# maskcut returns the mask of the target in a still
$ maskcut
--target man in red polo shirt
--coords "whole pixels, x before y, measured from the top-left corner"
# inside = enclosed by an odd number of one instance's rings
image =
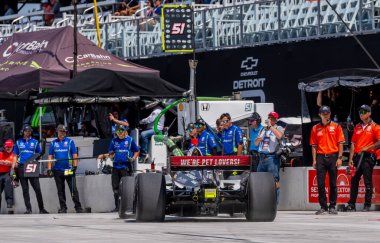
[[[2,202],[1,195],[4,190],[5,192],[5,197],[7,204],[7,208],[12,208],[13,204],[13,188],[11,184],[10,172],[13,161],[13,150],[14,142],[10,139],[8,139],[4,144],[4,151],[0,153],[0,210],[1,208],[1,200]]]
[[[321,209],[316,212],[317,215],[327,214],[325,213],[334,214],[338,214],[335,208],[337,197],[337,187],[336,183],[337,177],[337,168],[341,166],[342,162],[343,146],[345,140],[341,126],[330,119],[331,115],[331,109],[327,106],[322,106],[319,110],[319,115],[322,121],[314,126],[313,127],[311,132],[310,145],[312,146],[313,168],[317,170],[318,197]],[[326,171],[329,176],[330,191],[329,196],[330,204],[328,208],[327,201],[325,187],[325,183]]]
[[[372,174],[376,161],[376,150],[380,145],[380,126],[371,120],[371,108],[367,105],[362,105],[359,109],[359,113],[362,123],[357,124],[355,127],[351,142],[351,146],[349,160],[350,165],[354,165],[356,168],[356,174],[351,178],[350,199],[346,208],[347,211],[356,211],[356,202],[358,191],[359,182],[362,175],[364,180],[365,188],[365,202],[363,211],[365,212],[370,210],[373,190]],[[359,163],[361,157],[361,163]]]

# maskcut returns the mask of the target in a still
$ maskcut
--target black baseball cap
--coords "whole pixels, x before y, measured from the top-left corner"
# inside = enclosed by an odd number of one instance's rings
[[[67,131],[66,125],[65,127],[63,124],[59,124],[57,127],[57,131]]]
[[[189,123],[186,129],[188,131],[193,130],[195,128],[195,124],[193,123]]]
[[[331,113],[331,110],[329,106],[321,106],[319,110],[319,114],[324,113]]]
[[[256,121],[262,118],[260,116],[257,112],[254,112],[251,116],[247,118],[249,121]]]
[[[363,111],[371,112],[371,107],[367,105],[363,104],[363,105],[359,107],[359,111],[360,111],[364,110]]]
[[[206,125],[206,122],[202,119],[201,118],[197,120],[195,124],[199,124]]]
[[[23,129],[23,131],[32,131],[33,130],[31,126],[28,124],[24,124]]]
[[[117,124],[115,128],[115,130],[124,130],[125,132],[126,129],[124,125],[118,124]]]

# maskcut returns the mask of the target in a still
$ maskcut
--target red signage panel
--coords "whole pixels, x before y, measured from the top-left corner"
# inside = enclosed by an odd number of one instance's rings
[[[171,167],[232,167],[236,166],[238,167],[245,166],[249,167],[251,164],[250,156],[174,156],[170,157]]]
[[[346,174],[346,169],[338,169],[337,186],[337,190],[338,194],[337,201],[338,204],[346,204],[349,200],[350,196],[351,176]],[[308,171],[308,203],[318,203],[318,191],[316,171],[312,169]],[[374,169],[373,174],[373,187],[372,204],[380,204],[380,169]],[[364,203],[365,193],[365,187],[363,177],[362,177],[359,183],[359,188],[358,192],[357,203]],[[329,179],[327,174],[325,182],[326,196],[329,203]]]

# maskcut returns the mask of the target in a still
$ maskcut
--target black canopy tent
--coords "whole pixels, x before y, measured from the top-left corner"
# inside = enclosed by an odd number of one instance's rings
[[[348,69],[332,70],[320,73],[300,80],[298,87],[301,91],[302,121],[303,145],[304,165],[311,165],[311,150],[309,145],[310,131],[312,126],[319,121],[318,112],[319,105],[331,105],[333,117],[338,113],[339,121],[345,120],[349,115],[355,122],[356,114],[356,109],[363,103],[368,103],[370,100],[370,92],[373,96],[380,95],[380,70],[376,69],[363,69],[355,68],[353,69]],[[320,102],[318,105],[318,95],[320,95]],[[330,96],[332,93],[334,97]],[[326,93],[330,91],[331,93]]]
[[[145,99],[154,100],[160,98],[178,98],[183,97],[187,91],[164,80],[157,76],[143,73],[129,73],[104,69],[96,68],[84,71],[63,85],[44,93],[39,94],[34,103],[41,105],[53,105],[58,123],[63,121],[63,110],[70,106],[78,107],[81,106],[89,106],[96,116],[95,118],[99,132],[100,137],[110,137],[110,123],[106,118],[111,109],[111,105],[115,103],[132,103],[134,107],[141,107],[140,99]],[[133,114],[135,121],[139,119],[140,109],[130,108],[129,114]],[[127,121],[132,121],[130,116]]]

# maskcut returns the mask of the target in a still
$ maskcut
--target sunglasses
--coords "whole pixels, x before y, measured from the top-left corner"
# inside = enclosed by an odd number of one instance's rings
[[[194,124],[195,128],[201,128],[205,125],[201,124],[195,124],[195,126]]]
[[[123,133],[125,131],[123,130],[116,130],[116,133]]]
[[[325,115],[330,115],[332,113],[328,112],[324,112],[320,114],[327,116]]]
[[[228,122],[230,120],[228,119],[224,120],[223,121],[222,119],[221,124],[224,124]]]
[[[360,110],[359,113],[360,115],[364,115],[368,113],[368,111],[362,110]]]

